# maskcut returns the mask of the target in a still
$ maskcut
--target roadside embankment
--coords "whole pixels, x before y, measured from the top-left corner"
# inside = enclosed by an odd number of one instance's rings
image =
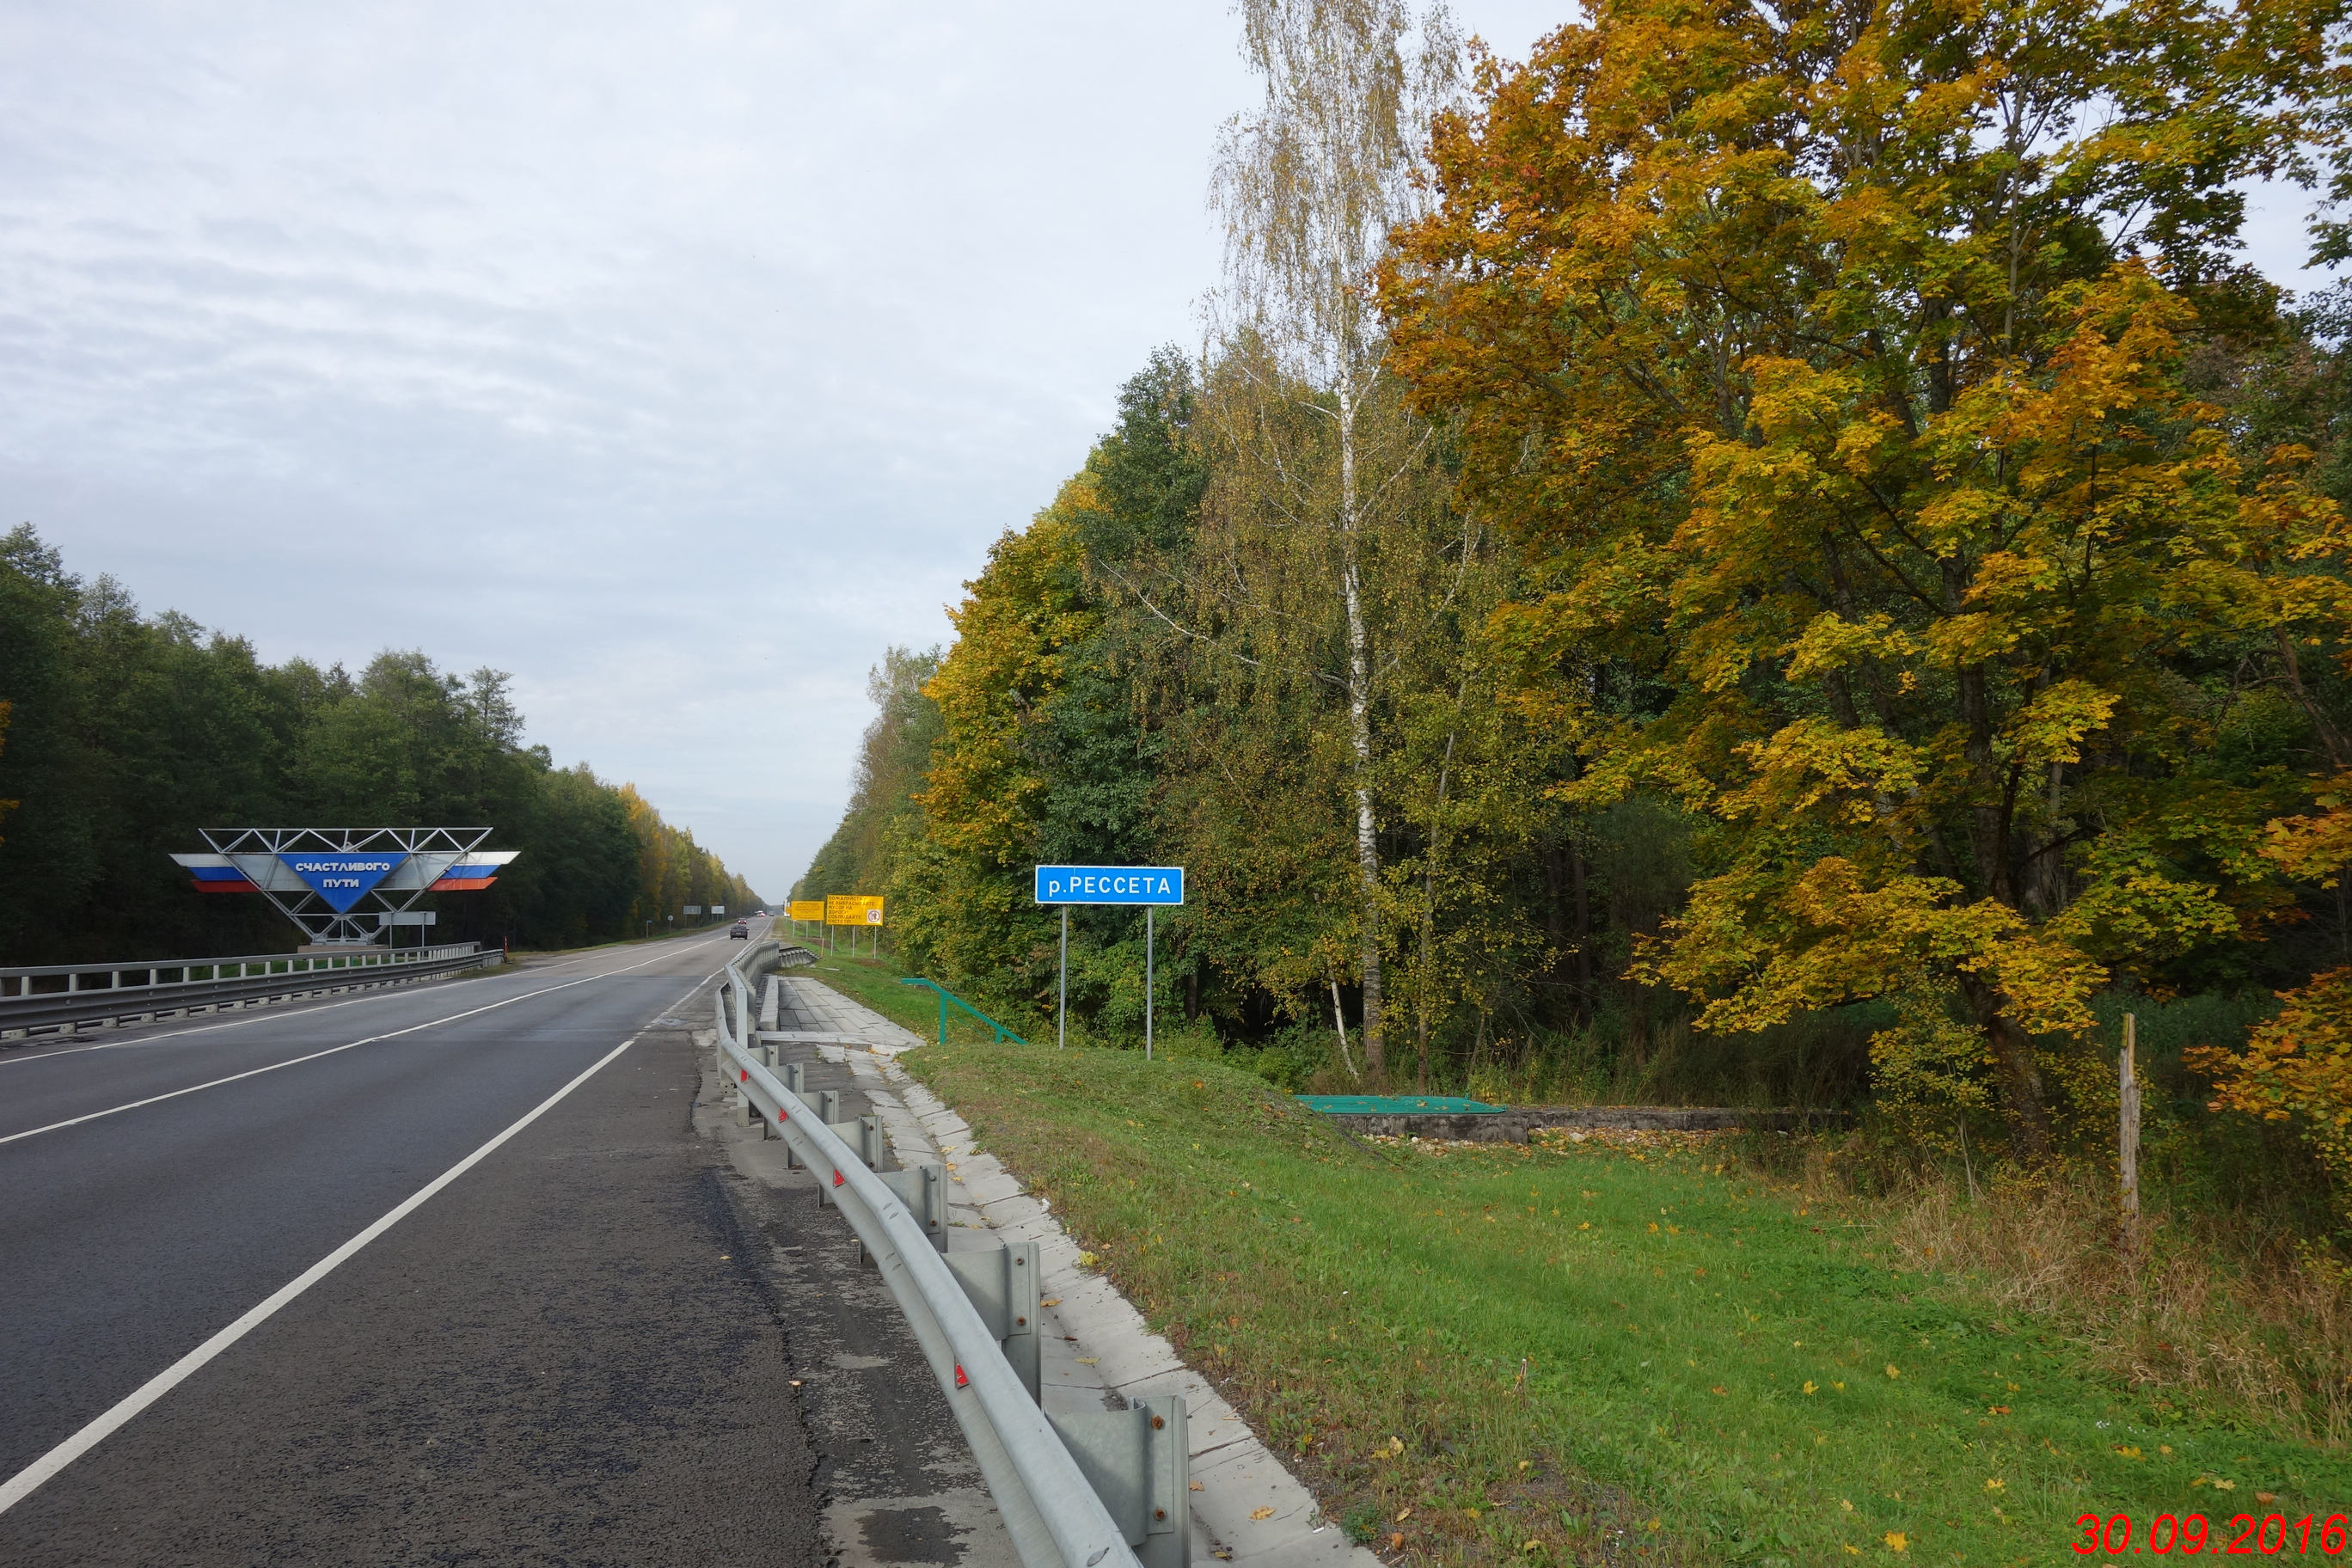
[[[1822,1562],[1900,1551],[1977,1562],[2053,1561],[2084,1512],[2155,1514],[2330,1511],[2352,1495],[2352,1467],[2338,1454],[2262,1435],[2095,1374],[2055,1327],[1995,1303],[1969,1280],[1904,1268],[1874,1210],[1808,1200],[1737,1164],[1727,1133],[1649,1130],[1491,1144],[1386,1142],[1354,1137],[1244,1074],[1193,1060],[1147,1064],[1133,1053],[950,1046],[902,1058],[1060,1218],[1146,1317],[1317,1489],[1328,1511],[1395,1562],[1581,1561]]]

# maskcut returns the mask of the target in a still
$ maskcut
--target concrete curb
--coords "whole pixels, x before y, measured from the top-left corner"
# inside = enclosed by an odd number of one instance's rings
[[[1325,1518],[1313,1496],[1265,1446],[1213,1386],[1189,1367],[1107,1279],[1078,1266],[1079,1248],[1051,1213],[992,1155],[977,1149],[970,1124],[896,1062],[898,1049],[864,1049],[824,1042],[816,1047],[823,1058],[848,1065],[875,1110],[899,1163],[937,1160],[950,1173],[950,1248],[977,1250],[1007,1239],[1034,1239],[1041,1247],[1044,1294],[1053,1302],[1043,1313],[1042,1396],[1048,1410],[1068,1412],[1124,1408],[1134,1399],[1171,1394],[1186,1399],[1191,1434],[1195,1556],[1271,1568],[1381,1568],[1381,1560]],[[792,978],[800,1005],[831,1023],[862,1013],[898,1037],[908,1033],[814,981]]]
[[[800,1011],[816,1018],[823,1026],[821,1031],[787,1031],[779,1033],[779,1038],[854,1046],[888,1057],[928,1044],[924,1038],[814,979],[792,975],[771,975],[761,1006],[762,1029],[770,1027],[778,1016],[779,995],[787,994]]]

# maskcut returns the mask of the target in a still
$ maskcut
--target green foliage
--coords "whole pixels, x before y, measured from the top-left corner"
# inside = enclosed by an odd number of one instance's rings
[[[1958,1017],[1958,996],[1951,986],[1923,985],[1893,997],[1898,1021],[1871,1037],[1870,1048],[1880,1110],[1909,1137],[1936,1148],[1958,1144],[1958,1127],[1989,1109],[1992,1102],[1990,1053],[1982,1028]]]
[[[794,900],[819,900],[833,894],[882,893],[890,880],[893,837],[908,831],[917,814],[912,798],[921,784],[942,726],[939,708],[922,689],[938,670],[941,651],[936,647],[923,653],[894,646],[869,673],[867,692],[877,711],[866,732],[853,776],[850,802],[840,825],[791,892]]]
[[[9,720],[0,762],[0,798],[19,802],[0,841],[0,955],[13,964],[268,951],[289,946],[296,933],[259,900],[196,896],[168,854],[203,847],[198,829],[236,825],[493,825],[492,845],[525,851],[488,891],[439,899],[443,938],[562,946],[626,936],[688,902],[751,906],[757,895],[624,786],[604,784],[584,766],[557,770],[543,748],[527,746],[504,673],[484,668],[467,678],[440,670],[422,651],[385,651],[356,675],[299,659],[267,667],[242,637],[205,630],[176,612],[145,616],[113,580],[79,581],[27,525],[0,537],[0,701]]]

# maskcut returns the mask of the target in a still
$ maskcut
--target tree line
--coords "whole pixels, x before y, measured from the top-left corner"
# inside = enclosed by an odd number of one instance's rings
[[[259,898],[199,896],[168,854],[205,848],[199,829],[234,826],[492,826],[487,846],[524,851],[487,891],[425,899],[440,911],[435,937],[537,947],[575,945],[659,930],[687,904],[755,906],[757,894],[633,788],[600,780],[585,763],[559,769],[544,746],[528,745],[503,672],[448,673],[420,651],[384,651],[356,674],[298,658],[268,666],[244,637],[205,629],[176,611],[147,616],[110,577],[78,578],[28,524],[0,536],[0,963],[25,964],[289,950],[299,935]]]
[[[1044,510],[993,545],[941,649],[887,658],[850,809],[802,890],[886,890],[908,959],[1033,1020],[1053,1009],[1057,919],[1028,898],[1034,862],[1183,862],[1192,900],[1162,921],[1161,1006],[1284,1081],[1872,1102],[1929,1144],[1974,1138],[2030,1163],[2113,1126],[2116,1022],[2128,1008],[2182,1117],[2235,1106],[2258,1142],[2287,1125],[2352,1193],[2352,742],[2348,293],[2296,300],[2242,259],[2246,181],[2318,187],[2317,257],[2347,256],[2343,16],[2323,0],[1779,5],[1604,0],[1516,63],[1486,56],[1392,0],[1244,0],[1244,47],[1265,98],[1225,129],[1213,195],[1229,241],[1201,353],[1162,351],[1119,392],[1116,423]],[[1140,1022],[1139,918],[1077,911],[1071,1022],[1118,1040]]]

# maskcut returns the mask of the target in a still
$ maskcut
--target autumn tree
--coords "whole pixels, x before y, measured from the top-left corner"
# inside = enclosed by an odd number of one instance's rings
[[[2052,1146],[2046,1038],[2081,1036],[2095,985],[2261,925],[2281,897],[2256,851],[2263,823],[2291,798],[2284,780],[2220,766],[2210,742],[2231,689],[2249,678],[2294,692],[2301,639],[2335,636],[2342,618],[2339,520],[2299,477],[2297,450],[2242,457],[2217,408],[2184,390],[2183,355],[2210,330],[2263,331],[2274,300],[2231,257],[2247,176],[2302,173],[2335,57],[2333,0],[1929,3],[1872,6],[1608,0],[1543,42],[1525,67],[1482,66],[1475,112],[1442,122],[1433,146],[1441,205],[1407,233],[1384,281],[1402,370],[1424,406],[1461,419],[1468,494],[1525,546],[1540,588],[1496,619],[1585,760],[1562,794],[1587,803],[1663,790],[1710,822],[1707,870],[1647,971],[1701,999],[1703,1026],[1748,1030],[1858,996],[1895,998],[1906,1020],[1876,1045],[1883,1068],[1918,1058],[1921,1032],[1960,1022],[1988,1053],[2014,1148],[2031,1159]],[[1601,669],[1647,700],[1596,702]]]
[[[959,638],[922,689],[940,714],[922,788],[912,799],[920,812],[895,844],[889,889],[903,948],[916,963],[977,988],[992,1000],[1022,995],[1022,980],[1044,943],[1047,919],[1034,901],[1027,873],[1034,862],[1048,788],[1031,750],[1047,704],[1062,687],[1066,651],[1097,626],[1099,614],[1085,590],[1074,514],[1090,506],[1091,476],[1081,472],[1026,529],[1001,535],[962,604],[950,613]]]
[[[940,709],[922,689],[938,671],[942,651],[937,647],[923,652],[893,646],[869,672],[866,691],[877,710],[864,735],[852,775],[850,799],[841,823],[792,890],[794,899],[818,900],[832,894],[879,893],[887,884],[896,855],[895,842],[904,837],[917,811],[912,799],[922,787],[940,724]]]
[[[1375,1079],[1384,1071],[1382,889],[1375,726],[1381,658],[1373,606],[1377,534],[1385,515],[1412,504],[1408,479],[1424,439],[1384,381],[1385,334],[1368,285],[1393,227],[1414,211],[1427,114],[1451,90],[1459,48],[1441,9],[1416,22],[1401,0],[1241,0],[1244,56],[1265,85],[1262,106],[1227,124],[1212,195],[1227,234],[1227,285],[1216,300],[1223,370],[1239,395],[1224,403],[1224,443],[1244,511],[1263,511],[1262,541],[1283,537],[1329,574],[1343,639],[1339,679],[1347,717],[1365,1057]],[[1228,574],[1239,612],[1268,612],[1270,594],[1240,575]]]

